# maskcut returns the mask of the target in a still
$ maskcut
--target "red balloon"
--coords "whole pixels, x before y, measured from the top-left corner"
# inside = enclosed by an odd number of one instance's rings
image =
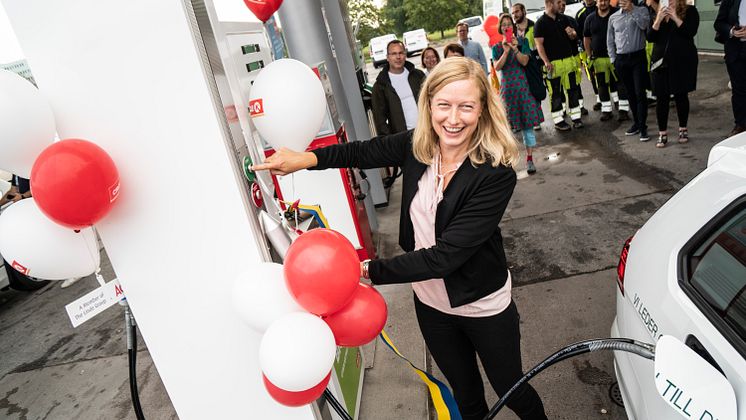
[[[30,181],[33,196],[41,211],[54,222],[73,229],[80,229],[93,225],[109,212],[119,194],[120,181],[118,171],[111,157],[100,147],[86,140],[74,139],[66,139],[50,145],[38,156],[32,168]]]
[[[285,257],[284,268],[285,282],[292,297],[306,310],[317,315],[328,315],[342,308],[352,298],[360,279],[360,263],[354,247],[342,234],[329,229],[317,228],[303,234],[291,244]]]
[[[282,3],[282,0],[244,0],[244,2],[249,9],[253,12],[255,16],[263,22],[266,22],[279,8]]]
[[[267,391],[274,400],[281,404],[292,407],[299,407],[310,403],[318,399],[322,394],[326,388],[330,379],[331,372],[317,385],[305,391],[294,392],[284,390],[272,384],[264,374],[262,375],[264,384]]]
[[[337,346],[354,347],[363,345],[373,340],[384,328],[387,318],[387,305],[380,293],[372,287],[363,283],[359,283],[356,291],[351,301],[340,310],[328,316],[323,318],[334,334]]]
[[[489,37],[489,45],[492,46],[502,41],[502,36],[499,32],[500,20],[497,16],[493,15],[488,15],[483,24],[484,31]]]

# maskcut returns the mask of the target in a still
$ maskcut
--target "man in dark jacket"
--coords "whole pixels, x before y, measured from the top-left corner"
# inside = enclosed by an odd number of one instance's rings
[[[387,62],[378,76],[372,90],[372,112],[377,135],[389,135],[413,129],[417,122],[418,115],[417,102],[422,84],[426,76],[411,63],[406,60],[406,51],[403,43],[398,40],[391,40],[387,46]],[[398,168],[393,168],[391,175],[384,180],[384,185],[389,188],[397,176]]]
[[[724,43],[725,59],[732,87],[732,105],[735,122],[735,126],[729,135],[730,136],[746,131],[746,0],[722,0],[714,25],[717,35],[717,40]]]

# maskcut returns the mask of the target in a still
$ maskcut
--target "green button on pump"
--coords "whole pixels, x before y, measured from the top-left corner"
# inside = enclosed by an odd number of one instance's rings
[[[251,168],[253,164],[252,160],[251,160],[250,156],[245,156],[243,160],[243,168],[244,174],[246,178],[249,182],[254,182],[256,178],[255,174]]]

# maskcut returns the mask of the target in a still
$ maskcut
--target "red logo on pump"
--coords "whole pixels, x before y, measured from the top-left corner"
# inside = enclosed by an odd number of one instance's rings
[[[119,297],[119,296],[124,294],[123,290],[122,290],[121,286],[115,286],[115,297]]]
[[[260,99],[256,99],[249,102],[249,108],[250,116],[253,117],[258,117],[264,115],[263,99],[259,98]]]
[[[28,275],[30,270],[14,260],[11,265],[14,269],[21,273],[25,275]]]

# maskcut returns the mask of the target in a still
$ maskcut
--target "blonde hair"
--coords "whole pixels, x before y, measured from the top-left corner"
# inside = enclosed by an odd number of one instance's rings
[[[488,162],[494,167],[499,165],[512,166],[517,162],[519,156],[518,145],[511,131],[503,104],[489,83],[482,67],[474,60],[462,57],[453,57],[439,63],[428,76],[423,85],[418,100],[419,117],[413,136],[413,154],[418,161],[428,165],[432,163],[438,143],[438,137],[432,125],[431,102],[434,95],[451,82],[463,80],[474,80],[480,94],[481,111],[476,129],[470,141],[468,152],[469,159],[474,166]]]

